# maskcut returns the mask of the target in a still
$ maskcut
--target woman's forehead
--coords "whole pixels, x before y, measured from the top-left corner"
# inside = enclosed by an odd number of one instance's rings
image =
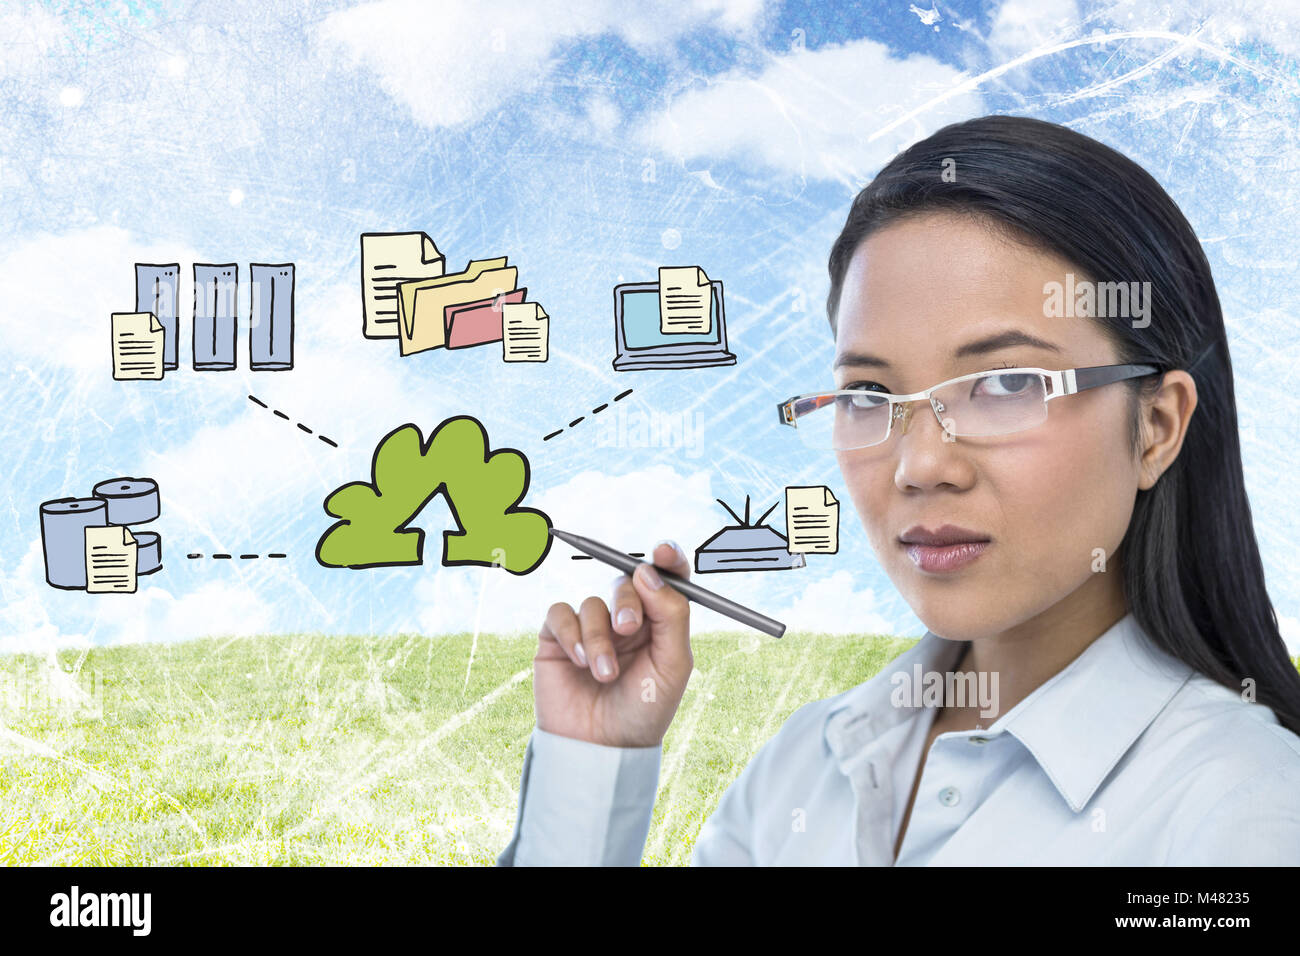
[[[875,231],[862,242],[848,263],[837,308],[837,356],[889,353],[888,360],[902,364],[911,356],[948,359],[973,342],[1014,329],[1063,351],[1097,344],[1106,337],[1096,322],[1085,318],[1062,319],[1048,308],[1047,288],[1073,274],[1081,280],[1082,274],[1056,254],[1018,242],[972,217],[941,212],[910,217]]]

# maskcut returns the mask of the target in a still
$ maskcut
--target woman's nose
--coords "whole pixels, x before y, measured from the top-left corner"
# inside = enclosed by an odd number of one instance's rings
[[[965,487],[973,480],[969,462],[961,455],[953,455],[945,450],[945,445],[956,440],[934,414],[926,414],[923,410],[920,417],[930,419],[934,426],[933,430],[918,423],[918,434],[896,444],[895,485],[902,490],[917,488],[933,488],[942,486]],[[915,410],[909,402],[905,411],[896,412],[901,432],[906,433],[914,421]]]

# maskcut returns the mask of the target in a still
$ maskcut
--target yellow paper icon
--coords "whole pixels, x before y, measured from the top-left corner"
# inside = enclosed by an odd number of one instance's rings
[[[446,346],[445,310],[447,306],[494,298],[516,288],[517,267],[507,267],[507,257],[470,261],[465,271],[423,280],[399,283],[397,287],[400,342],[400,353],[405,355]]]
[[[125,526],[117,525],[89,526],[84,529],[87,591],[91,593],[135,593],[137,589],[137,561],[138,543]]]
[[[548,358],[548,344],[549,316],[539,303],[533,302],[507,303],[502,306],[503,358],[505,362],[546,362]]]
[[[788,541],[787,551],[791,553],[836,553],[838,549],[838,530],[839,504],[830,489],[824,486],[795,486],[785,488],[786,504],[786,522]]]
[[[659,283],[660,331],[663,335],[677,334],[708,334],[712,327],[711,313],[712,285],[704,270],[697,266],[682,267],[659,267]]]
[[[164,373],[164,354],[165,328],[152,312],[134,313],[111,313],[111,327],[113,378],[120,381],[139,380],[162,380]]]
[[[422,232],[399,233],[367,233],[361,235],[361,266],[363,301],[363,335],[368,338],[398,338],[397,285],[402,282],[419,280],[444,275],[445,260],[430,237]]]

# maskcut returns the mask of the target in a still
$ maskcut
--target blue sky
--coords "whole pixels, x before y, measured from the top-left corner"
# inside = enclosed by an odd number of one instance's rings
[[[421,4],[386,3],[6,5],[0,19],[0,281],[3,285],[3,441],[8,507],[0,509],[0,649],[298,630],[352,633],[536,628],[549,603],[607,591],[612,574],[559,548],[527,579],[481,568],[320,569],[312,558],[330,489],[365,477],[375,441],[408,420],[427,430],[453,414],[475,414],[496,445],[522,449],[533,466],[529,499],[557,524],[638,551],[667,536],[693,549],[726,521],[714,497],[768,507],[788,484],[827,484],[842,502],[841,550],[794,572],[709,579],[720,590],[800,629],[923,631],[875,562],[831,456],[810,454],[775,424],[774,402],[830,383],[825,258],[854,193],[895,151],[953,120],[1000,111],[1059,121],[1116,147],[1147,167],[1181,204],[1209,254],[1230,330],[1250,496],[1271,592],[1294,653],[1300,648],[1297,524],[1289,487],[1300,449],[1289,411],[1300,354],[1296,266],[1300,17],[1286,5],[1206,3],[1164,13],[1136,3],[1023,2],[852,7],[711,0],[662,7],[614,2]],[[125,385],[109,378],[108,314],[132,309],[135,261],[181,262],[297,263],[297,368],[285,374],[239,371],[205,375],[183,366],[160,382]],[[551,360],[544,366],[504,366],[489,348],[398,357],[396,343],[360,337],[359,234],[400,229],[428,232],[454,271],[471,259],[505,255],[551,318]],[[38,505],[118,475],[149,475],[162,487],[164,569],[128,598],[56,591],[43,584]],[[653,280],[658,266],[690,262],[724,282],[734,368],[614,373],[611,292],[617,282]],[[630,387],[625,421],[673,422],[689,447],[654,447],[581,425],[544,444],[541,437]],[[186,561],[189,552],[287,552],[282,563]],[[339,442],[331,450],[247,400],[250,393]],[[420,516],[433,552],[450,516],[437,501]],[[731,626],[702,611],[696,627]]]

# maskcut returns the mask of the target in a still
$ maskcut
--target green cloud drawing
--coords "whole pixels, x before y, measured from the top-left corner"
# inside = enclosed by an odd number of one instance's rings
[[[487,434],[479,421],[468,415],[445,419],[424,443],[418,426],[406,423],[385,436],[374,450],[370,482],[350,482],[333,491],[324,501],[325,513],[340,519],[323,534],[316,547],[317,562],[325,566],[357,569],[422,564],[425,531],[407,525],[436,494],[444,494],[458,529],[443,532],[442,565],[500,566],[517,575],[529,573],[541,564],[551,546],[550,519],[540,510],[517,507],[529,488],[530,474],[527,458],[514,448],[490,451]]]

